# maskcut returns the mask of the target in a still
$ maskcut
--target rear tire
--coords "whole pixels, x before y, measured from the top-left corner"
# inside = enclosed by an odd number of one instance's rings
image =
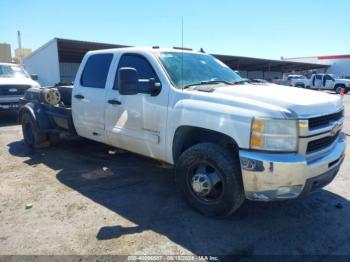
[[[47,135],[43,132],[39,131],[38,127],[29,113],[24,113],[22,117],[22,130],[24,141],[24,143],[28,146],[32,148],[44,148],[50,146],[50,142],[47,139]]]
[[[235,211],[241,206],[245,199],[240,167],[239,157],[230,152],[221,146],[213,143],[202,143],[193,146],[185,151],[178,160],[176,166],[176,177],[177,183],[185,198],[189,205],[201,213],[205,215],[217,217],[224,217],[229,215]],[[205,186],[201,187],[200,182]],[[215,174],[215,177],[209,177]],[[209,178],[206,180],[206,175]],[[215,185],[213,181],[215,179]]]

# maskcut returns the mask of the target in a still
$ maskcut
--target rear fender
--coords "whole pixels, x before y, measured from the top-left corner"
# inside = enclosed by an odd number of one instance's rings
[[[51,128],[51,124],[49,119],[45,112],[44,108],[40,103],[34,102],[29,102],[22,106],[19,111],[18,118],[19,123],[23,122],[22,121],[22,118],[24,113],[29,113],[33,119],[35,123],[40,130],[46,130]]]

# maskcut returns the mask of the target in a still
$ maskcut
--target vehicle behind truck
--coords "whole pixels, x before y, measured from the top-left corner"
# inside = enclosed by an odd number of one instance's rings
[[[32,80],[30,75],[21,67],[19,65],[7,63],[0,63],[0,111],[14,111],[18,110],[19,106],[19,100],[23,97],[26,90],[32,87],[41,87],[38,83]]]
[[[295,80],[293,81],[300,79],[306,79],[306,77],[302,75],[289,75],[285,78],[281,79],[276,79],[272,80],[273,82],[274,83],[280,85],[292,86],[292,81]]]
[[[334,91],[338,94],[339,94],[343,91],[346,95],[350,90],[350,79],[342,79],[332,74],[314,74],[309,78],[311,79],[293,79],[292,81],[292,85],[296,87],[306,88],[309,89],[326,90],[330,90]]]
[[[25,144],[32,148],[45,147],[56,142],[62,133],[76,135],[165,162],[174,166],[177,184],[189,205],[201,213],[212,216],[226,216],[237,210],[246,199],[258,201],[271,201],[297,198],[323,187],[332,181],[338,172],[343,161],[346,143],[342,130],[344,119],[344,106],[339,96],[286,86],[250,84],[223,63],[208,54],[186,50],[154,48],[121,48],[88,52],[80,65],[73,87],[32,88],[27,91],[19,115]]]

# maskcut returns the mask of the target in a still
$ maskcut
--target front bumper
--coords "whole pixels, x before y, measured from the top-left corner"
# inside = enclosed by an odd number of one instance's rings
[[[0,96],[0,111],[16,111],[19,109],[20,105],[19,103],[21,98],[24,96],[22,95],[13,95],[9,96]]]
[[[242,175],[245,193],[247,199],[261,201],[269,201],[295,198],[303,194],[306,194],[316,189],[324,187],[331,182],[336,175],[345,156],[346,140],[344,135],[341,135],[326,154],[323,154],[317,158],[308,159],[305,155],[297,153],[291,154],[277,154],[260,152],[248,150],[240,150],[239,154],[241,163]]]

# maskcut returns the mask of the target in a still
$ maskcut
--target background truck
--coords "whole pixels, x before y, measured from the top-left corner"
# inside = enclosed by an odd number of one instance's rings
[[[288,75],[288,76],[282,79],[273,79],[272,82],[276,84],[281,85],[292,86],[292,80],[302,79],[306,79],[306,77],[302,75]]]
[[[21,67],[15,64],[5,63],[0,63],[0,111],[13,111],[18,110],[19,106],[19,100],[23,97],[26,90],[32,87],[40,87],[38,83],[32,80],[30,75]]]
[[[312,75],[311,75],[310,79],[293,79],[292,81],[292,85],[296,87],[325,90],[334,90],[338,95],[341,91],[341,89],[344,89],[344,93],[348,93],[350,89],[350,79],[340,79],[335,76],[331,74],[314,74]]]
[[[296,198],[329,184],[337,173],[344,158],[345,146],[345,136],[341,131],[344,119],[342,99],[338,96],[285,86],[250,84],[244,81],[226,65],[208,54],[185,50],[153,48],[124,48],[87,52],[78,71],[73,87],[33,88],[27,91],[19,115],[25,143],[31,147],[42,147],[56,141],[61,133],[73,134],[175,165],[176,181],[187,201],[192,207],[204,214],[212,216],[226,216],[238,209],[245,199],[267,201]]]

